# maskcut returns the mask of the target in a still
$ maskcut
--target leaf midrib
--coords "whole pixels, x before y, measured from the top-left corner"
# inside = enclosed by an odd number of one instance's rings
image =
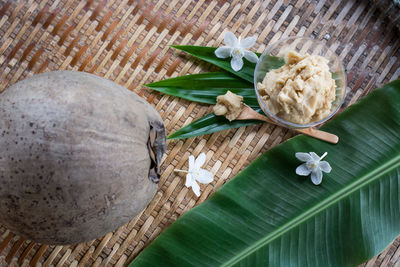
[[[257,250],[264,245],[271,242],[285,233],[309,219],[315,216],[320,212],[335,204],[353,193],[376,180],[383,175],[400,166],[400,154],[391,160],[377,168],[373,171],[364,175],[364,176],[335,193],[304,213],[294,218],[266,236],[245,249],[232,258],[220,266],[231,266],[237,263]]]

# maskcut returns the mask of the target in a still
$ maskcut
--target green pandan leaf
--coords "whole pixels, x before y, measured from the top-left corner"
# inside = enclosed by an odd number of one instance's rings
[[[227,72],[214,72],[210,73],[206,73],[183,76],[164,80],[145,85],[145,86],[162,93],[175,96],[192,101],[210,104],[215,104],[217,96],[225,94],[229,90],[234,93],[244,97],[244,103],[253,107],[259,107],[254,89],[253,83],[241,79],[234,75]]]
[[[400,80],[397,80],[370,94],[340,114],[321,129],[336,134],[340,134],[340,142],[334,145],[304,136],[298,136],[266,152],[210,197],[207,201],[185,213],[146,248],[130,266],[316,266],[356,266],[380,253],[400,232]],[[295,158],[295,152],[311,152],[321,154],[328,152],[326,159],[333,168],[329,174],[324,174],[322,184],[318,186],[312,184],[309,177],[296,176],[295,169],[302,163]]]
[[[254,83],[254,71],[256,64],[248,61],[244,58],[244,65],[242,69],[237,72],[232,69],[230,63],[231,58],[222,59],[215,56],[214,51],[218,48],[212,47],[195,46],[181,45],[173,45],[172,47],[186,52],[198,58],[215,65],[251,83]],[[281,67],[285,63],[282,58],[269,56],[269,69],[273,69]],[[256,53],[258,57],[262,54]]]
[[[181,139],[204,135],[228,129],[257,124],[263,122],[256,120],[237,120],[230,122],[223,116],[216,116],[213,112],[203,117],[180,129],[172,134],[168,136],[168,139]],[[256,109],[256,111],[263,114],[260,108]]]

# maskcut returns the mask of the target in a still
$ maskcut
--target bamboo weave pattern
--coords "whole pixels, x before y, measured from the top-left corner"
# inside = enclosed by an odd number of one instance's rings
[[[347,106],[372,90],[400,76],[400,31],[397,26],[399,20],[398,9],[384,0],[373,1],[293,0],[268,0],[264,1],[244,0],[219,1],[207,0],[162,0],[156,1],[112,0],[60,0],[23,1],[3,0],[0,4],[0,92],[12,84],[36,73],[65,69],[90,72],[114,81],[134,91],[156,107],[165,122],[168,134],[212,111],[211,107],[152,92],[140,85],[166,78],[210,70],[210,66],[171,49],[168,44],[185,44],[209,46],[220,46],[225,29],[244,36],[258,35],[255,51],[262,52],[270,42],[290,36],[310,36],[324,41],[339,55],[346,67],[349,93],[346,102]],[[22,239],[0,226],[0,266],[125,266],[148,244],[183,213],[206,200],[211,194],[263,152],[293,136],[292,132],[276,126],[265,124],[184,140],[173,140],[168,143],[168,152],[163,161],[163,173],[156,196],[146,209],[129,223],[97,240],[73,246],[50,246],[38,244]],[[184,186],[184,176],[173,172],[173,168],[185,168],[189,154],[197,155],[201,152],[207,152],[206,168],[216,174],[214,182],[201,188],[202,195],[198,198]],[[381,254],[368,262],[364,266],[400,266],[400,237]]]

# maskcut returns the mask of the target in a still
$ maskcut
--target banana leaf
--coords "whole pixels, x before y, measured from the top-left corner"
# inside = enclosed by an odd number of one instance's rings
[[[216,57],[214,53],[217,48],[213,47],[194,46],[182,45],[172,45],[171,47],[184,51],[198,58],[215,65],[251,83],[255,82],[254,81],[254,71],[256,64],[248,61],[244,58],[244,64],[242,69],[236,72],[232,69],[230,64],[231,58],[222,59]],[[268,69],[273,69],[281,67],[285,63],[283,59],[278,57],[269,56],[268,65]],[[256,53],[258,57],[262,54]]]
[[[144,85],[147,87],[165,94],[176,96],[187,100],[210,104],[215,104],[217,96],[225,94],[228,90],[236,94],[243,96],[243,102],[252,107],[259,107],[254,89],[253,83],[241,79],[234,75],[227,72],[214,72],[210,73],[205,73],[189,75],[168,79]]]
[[[203,117],[180,129],[167,137],[167,139],[180,139],[189,138],[197,136],[204,135],[233,128],[238,128],[244,126],[252,125],[262,123],[262,121],[256,120],[235,120],[231,122],[223,116],[216,116],[213,112]],[[260,108],[254,110],[262,114],[263,114]]]
[[[356,266],[381,252],[400,232],[400,79],[375,91],[340,114],[321,129],[340,135],[341,140],[337,145],[333,145],[305,136],[298,136],[272,149],[261,156],[203,203],[184,214],[145,249],[133,262],[130,266],[313,266]],[[304,178],[295,174],[296,167],[301,163],[295,157],[295,152],[311,152],[321,153],[329,152],[325,159],[331,163],[332,171],[328,174],[324,174],[322,184],[318,186],[313,185],[308,177]]]

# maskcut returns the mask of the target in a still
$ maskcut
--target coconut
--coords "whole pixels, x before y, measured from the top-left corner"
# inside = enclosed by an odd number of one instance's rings
[[[52,244],[71,244],[83,242],[98,238],[130,221],[146,207],[156,193],[160,170],[160,162],[165,149],[165,129],[161,117],[151,105],[134,93],[115,83],[88,73],[68,71],[57,71],[32,76],[11,86],[0,95],[0,223],[22,237],[41,243]]]

